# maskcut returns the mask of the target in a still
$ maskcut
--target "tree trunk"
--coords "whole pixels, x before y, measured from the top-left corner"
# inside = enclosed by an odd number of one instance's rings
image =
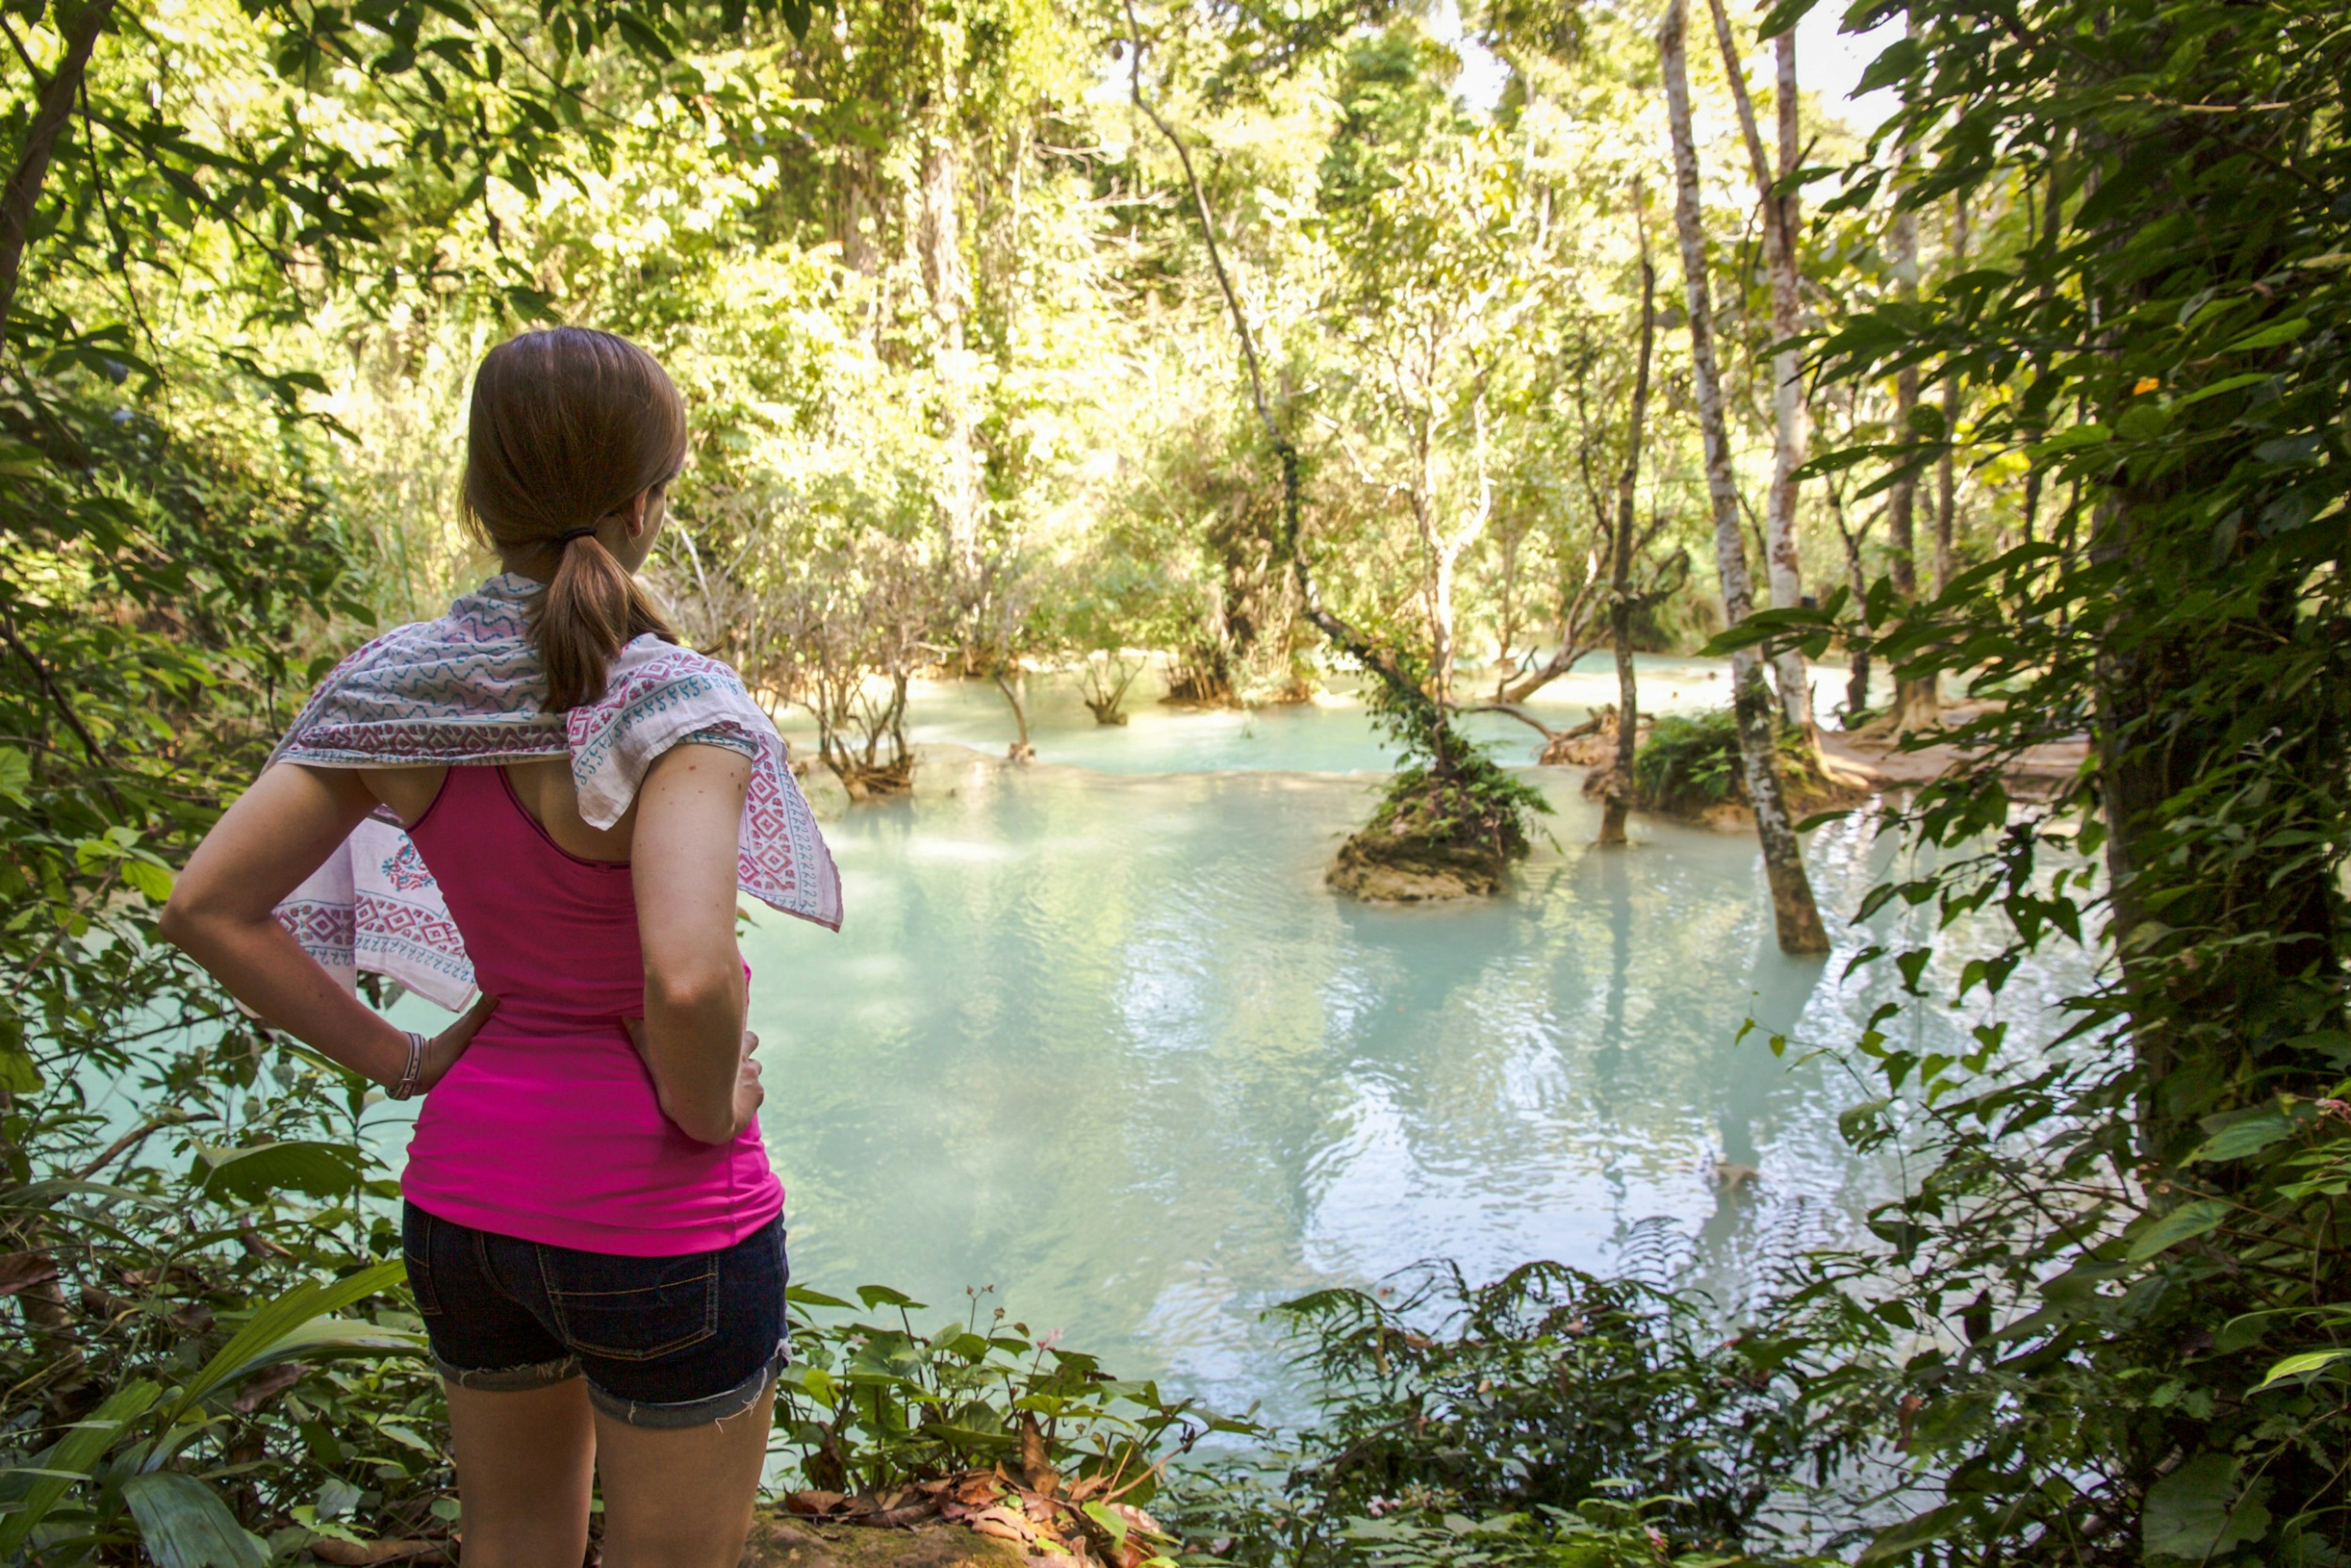
[[[115,0],[93,0],[63,23],[63,50],[54,74],[40,88],[29,128],[16,164],[0,195],[0,339],[4,339],[18,285],[32,222],[58,139],[68,124],[98,37],[110,19]]]
[[[1840,488],[1834,479],[1826,488],[1832,517],[1839,534],[1846,564],[1848,587],[1855,605],[1865,602],[1868,586],[1859,546],[1869,526],[1865,522],[1860,531],[1852,530],[1846,524]],[[1849,727],[1868,708],[1871,665],[1870,653],[1865,643],[1852,649],[1844,706],[1845,721]]]
[[[965,328],[971,306],[970,280],[960,244],[959,159],[951,130],[941,124],[929,135],[922,171],[920,245],[922,267],[935,326],[935,365],[940,386],[942,456],[933,500],[962,598],[977,592],[979,575],[978,538],[984,498],[973,396],[974,367]]]
[[[1907,473],[1889,489],[1886,517],[1892,586],[1905,605],[1917,598],[1915,515],[1917,485],[1915,473]],[[1899,735],[1931,727],[1939,721],[1939,693],[1936,680],[1896,678],[1894,703],[1883,721]],[[1891,220],[1888,248],[1896,277],[1896,297],[1906,305],[1917,301],[1918,278],[1917,225],[1915,212],[1898,211]],[[1895,440],[1909,446],[1917,439],[1910,419],[1918,403],[1919,379],[1917,368],[1907,366],[1896,375]],[[1897,165],[1906,173],[1914,151],[1907,140],[1897,147]]]
[[[1715,353],[1699,195],[1699,171],[1692,130],[1685,46],[1687,0],[1669,0],[1659,42],[1674,152],[1677,191],[1676,210],[1689,317],[1693,385],[1698,407],[1726,622],[1735,627],[1750,614],[1752,595]],[[1770,886],[1780,946],[1791,953],[1825,952],[1830,946],[1805,871],[1801,846],[1788,815],[1776,761],[1772,709],[1757,653],[1750,647],[1733,658],[1733,705],[1744,771]]]
[[[1767,509],[1771,591],[1774,607],[1795,609],[1802,603],[1796,472],[1806,461],[1808,428],[1798,349],[1783,345],[1775,353],[1773,361],[1775,434],[1774,478]],[[1778,250],[1771,264],[1774,336],[1784,344],[1802,329],[1797,254],[1798,195],[1792,190],[1776,198]],[[1779,179],[1794,174],[1801,157],[1794,32],[1792,26],[1775,40]],[[1791,645],[1775,655],[1782,712],[1787,720],[1810,735],[1814,720],[1810,679],[1802,652]]]
[[[1632,570],[1635,544],[1636,494],[1649,395],[1656,327],[1655,267],[1651,258],[1646,214],[1646,193],[1636,182],[1634,193],[1641,250],[1641,320],[1635,380],[1627,424],[1625,463],[1618,476],[1612,549],[1611,632],[1619,686],[1617,747],[1604,800],[1602,821],[1596,842],[1603,848],[1627,844],[1625,826],[1633,790],[1634,763],[1638,743],[1637,685],[1631,641],[1633,605]]]
[[[1777,183],[1794,172],[1801,153],[1793,31],[1782,32],[1775,41],[1777,166],[1766,154],[1724,0],[1709,0],[1710,15],[1749,158],[1762,221],[1765,261],[1772,296],[1772,337],[1782,345],[1801,329],[1801,306],[1795,247],[1798,200],[1794,193],[1775,194]],[[1799,351],[1785,345],[1772,354],[1774,459],[1762,546],[1772,607],[1791,610],[1802,603],[1795,472],[1805,462],[1806,427]],[[1813,720],[1809,678],[1802,651],[1790,645],[1773,654],[1775,680],[1784,719],[1810,734]]]
[[[1034,749],[1031,741],[1029,721],[1026,705],[1025,671],[1016,664],[1008,668],[999,667],[993,673],[993,679],[1008,701],[1016,722],[1017,739],[1008,750],[1008,759],[1016,762],[1025,762],[1034,759]]]
[[[1961,411],[1960,392],[1957,375],[1946,375],[1942,385],[1942,408],[1945,423],[1945,447],[1938,464],[1938,492],[1935,530],[1935,589],[1938,595],[1948,589],[1955,571],[1956,477],[1955,451],[1957,427]],[[1951,246],[1954,264],[1963,267],[1968,253],[1970,215],[1965,193],[1954,194]]]

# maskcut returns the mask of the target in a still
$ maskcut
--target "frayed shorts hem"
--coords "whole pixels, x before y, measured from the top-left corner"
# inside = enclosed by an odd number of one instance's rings
[[[591,1406],[607,1416],[631,1426],[649,1429],[686,1429],[729,1419],[751,1409],[789,1363],[789,1344],[779,1343],[770,1360],[744,1382],[719,1394],[688,1401],[664,1403],[630,1400],[615,1396],[589,1379],[587,1390]],[[571,1356],[507,1368],[471,1369],[455,1367],[436,1355],[433,1358],[436,1370],[451,1385],[481,1392],[528,1392],[553,1386],[583,1375],[579,1358]]]

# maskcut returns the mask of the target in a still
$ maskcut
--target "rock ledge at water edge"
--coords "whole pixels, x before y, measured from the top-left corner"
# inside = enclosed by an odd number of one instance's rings
[[[755,1521],[742,1561],[742,1568],[1029,1568],[1040,1560],[1012,1542],[984,1535],[958,1524],[927,1523],[906,1529],[882,1529],[843,1525],[825,1526],[762,1511]],[[1065,1556],[1057,1560],[1066,1565],[1072,1560]]]

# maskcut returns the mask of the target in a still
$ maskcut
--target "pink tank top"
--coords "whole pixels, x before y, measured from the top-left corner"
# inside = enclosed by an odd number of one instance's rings
[[[620,1020],[643,1014],[643,966],[630,868],[583,860],[563,852],[522,806],[499,766],[450,766],[437,799],[407,832],[443,891],[485,990],[502,999],[463,1057],[425,1099],[409,1147],[403,1194],[434,1215],[482,1229],[552,1245],[630,1256],[669,1257],[730,1247],[777,1217],[785,1200],[755,1124],[728,1145],[705,1145],[681,1132],[661,1113],[649,1072]]]

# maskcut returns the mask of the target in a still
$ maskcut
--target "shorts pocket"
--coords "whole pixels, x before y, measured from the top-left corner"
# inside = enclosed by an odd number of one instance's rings
[[[713,1338],[717,1333],[718,1295],[716,1258],[710,1253],[671,1258],[634,1258],[564,1252],[542,1248],[540,1262],[549,1306],[559,1338],[575,1353],[619,1361],[645,1361],[674,1354]]]
[[[412,1292],[422,1315],[439,1316],[441,1308],[434,1283],[430,1258],[434,1229],[432,1215],[412,1206],[404,1206],[402,1235],[403,1260]]]

